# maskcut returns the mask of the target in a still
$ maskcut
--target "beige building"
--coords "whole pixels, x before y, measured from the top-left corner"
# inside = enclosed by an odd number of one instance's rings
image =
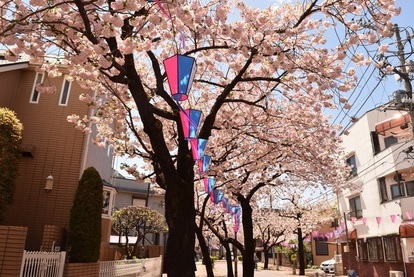
[[[19,164],[14,201],[5,214],[4,225],[24,226],[28,227],[26,250],[42,250],[46,251],[64,249],[71,207],[78,182],[83,172],[87,167],[92,166],[97,169],[103,179],[110,183],[112,172],[112,156],[111,149],[96,146],[90,141],[94,134],[86,135],[75,129],[73,124],[67,122],[67,116],[73,114],[83,115],[94,112],[84,102],[79,101],[79,96],[83,93],[93,93],[83,89],[75,82],[71,82],[66,79],[64,68],[61,77],[51,78],[44,74],[35,72],[35,65],[29,63],[28,59],[21,59],[13,63],[5,61],[4,56],[0,54],[0,106],[8,108],[16,112],[17,116],[24,126],[22,149],[22,155]],[[38,93],[35,88],[36,83],[43,83],[57,88],[55,94]]]
[[[394,107],[392,102],[387,110],[374,109],[368,112],[352,125],[342,137],[345,150],[347,154],[346,159],[351,168],[349,181],[353,184],[352,188],[345,191],[338,196],[338,202],[341,215],[346,218],[349,232],[355,235],[354,239],[349,241],[349,254],[343,256],[344,265],[349,264],[349,267],[357,271],[357,275],[363,277],[414,276],[414,223],[413,219],[414,207],[414,168],[413,133],[410,115],[402,109]]]

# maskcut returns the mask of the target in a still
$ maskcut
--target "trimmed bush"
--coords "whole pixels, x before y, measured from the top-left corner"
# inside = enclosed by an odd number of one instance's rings
[[[13,201],[13,197],[15,189],[14,182],[17,175],[18,159],[20,156],[20,152],[19,148],[22,140],[22,136],[23,126],[16,116],[14,112],[6,108],[0,108],[0,222],[1,224],[3,214],[8,207]]]
[[[78,184],[78,185],[70,215],[69,232],[69,242],[70,246],[69,261],[75,263],[81,263],[94,262],[98,261],[100,255],[101,233],[102,228],[101,223],[101,217],[103,201],[103,189],[102,180],[97,170],[93,167],[89,167],[84,172]]]

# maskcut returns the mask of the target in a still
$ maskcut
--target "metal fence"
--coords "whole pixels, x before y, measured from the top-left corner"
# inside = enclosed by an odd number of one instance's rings
[[[162,256],[155,258],[141,259],[123,260],[109,261],[99,262],[100,266],[99,277],[137,277],[135,276],[144,277],[162,277]]]
[[[25,251],[24,249],[23,255],[20,273],[20,277],[31,277],[35,276],[42,277],[62,277],[63,275],[65,260],[66,252],[53,252],[31,251]]]

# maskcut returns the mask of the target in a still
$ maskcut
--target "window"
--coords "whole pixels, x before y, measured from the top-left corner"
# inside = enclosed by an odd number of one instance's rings
[[[377,154],[381,151],[380,146],[379,137],[377,132],[376,131],[372,131],[371,134],[372,143],[373,151],[374,155]]]
[[[393,136],[388,136],[390,137],[386,137],[384,138],[385,148],[387,148],[393,145],[398,143],[398,138],[397,138]]]
[[[391,193],[392,199],[400,198],[401,197],[405,196],[404,187],[404,183],[399,183],[401,184],[397,184],[391,185],[390,190],[391,188]]]
[[[414,196],[414,181],[410,181],[405,183],[406,187],[406,192],[407,196]]]
[[[41,73],[37,73],[35,78],[35,82],[32,89],[32,93],[30,99],[30,103],[38,103],[40,94],[39,93],[36,89],[36,85],[41,84],[43,81],[43,76],[45,76]]]
[[[367,241],[368,257],[369,261],[382,261],[384,260],[383,256],[383,252],[382,241],[381,237],[375,237],[371,238],[367,238],[366,243]]]
[[[385,252],[385,257],[386,261],[402,261],[402,254],[399,236],[385,236],[387,237],[383,237],[384,248]]]
[[[69,96],[70,91],[71,83],[67,78],[65,75],[63,82],[60,98],[59,103],[59,105],[66,106]]]
[[[114,189],[110,189],[104,186],[103,191],[103,199],[102,214],[104,217],[108,217],[112,216],[114,209]]]
[[[386,186],[385,177],[382,177],[378,179],[379,188],[381,200],[381,203],[388,201],[387,187]]]
[[[145,208],[146,204],[146,199],[138,198],[133,198],[133,200],[132,205],[135,206],[144,206]]]
[[[346,161],[346,162],[351,168],[350,172],[351,176],[355,176],[357,175],[357,171],[356,160],[355,155],[353,155],[349,157]]]
[[[359,239],[357,240],[358,246],[358,260],[361,261],[368,261],[368,257],[367,244],[364,240],[365,239]]]
[[[316,255],[325,255],[325,256],[329,255],[328,245],[327,241],[328,239],[324,236],[319,236],[316,238],[314,238],[315,244]]]
[[[356,196],[356,197],[349,199],[349,203],[350,211],[349,213],[350,217],[361,218],[362,218],[362,209],[360,196]]]

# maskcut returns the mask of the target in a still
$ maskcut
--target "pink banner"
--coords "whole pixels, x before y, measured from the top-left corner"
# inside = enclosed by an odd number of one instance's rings
[[[351,217],[351,221],[353,225],[354,225],[357,219],[356,217]]]
[[[390,215],[392,223],[395,223],[396,219],[396,215],[395,214],[391,214],[393,215]]]
[[[362,221],[365,227],[367,224],[367,218],[364,217],[362,220]]]
[[[382,219],[381,215],[380,217],[379,215],[377,218],[376,216],[376,220],[379,226],[380,222],[381,224]]]

